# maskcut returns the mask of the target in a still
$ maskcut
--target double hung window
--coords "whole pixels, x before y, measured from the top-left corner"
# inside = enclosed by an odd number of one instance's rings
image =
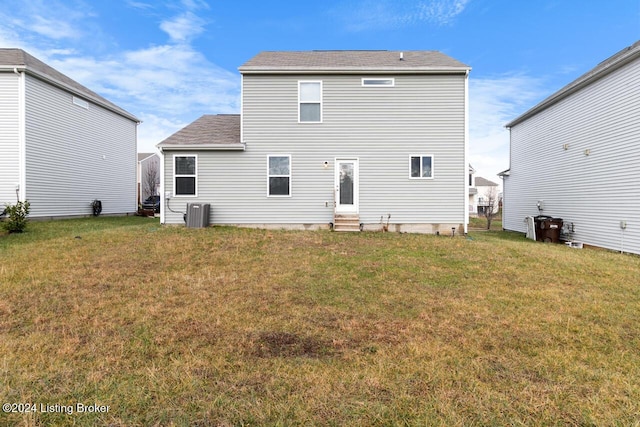
[[[322,122],[322,81],[299,81],[299,122],[303,123],[318,123]]]
[[[174,196],[197,196],[197,157],[194,155],[174,155]]]
[[[268,155],[268,196],[273,197],[287,197],[291,196],[291,155]]]

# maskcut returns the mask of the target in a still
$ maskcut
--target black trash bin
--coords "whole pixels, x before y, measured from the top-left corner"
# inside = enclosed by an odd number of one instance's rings
[[[539,216],[534,217],[535,229],[535,233],[536,241],[541,241],[541,242],[545,241],[545,230],[544,225],[545,221],[551,220],[551,216],[537,215]]]
[[[562,229],[563,223],[563,218],[552,218],[549,220],[545,221],[545,231],[546,229],[545,238],[544,242],[560,243],[560,233]]]
[[[540,215],[540,216],[535,217],[536,239],[538,241],[555,243],[559,243],[560,239],[560,232],[562,228],[563,222],[563,218],[554,218],[547,216]]]

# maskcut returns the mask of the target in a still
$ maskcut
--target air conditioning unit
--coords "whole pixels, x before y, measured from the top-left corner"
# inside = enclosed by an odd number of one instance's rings
[[[186,227],[191,228],[198,228],[207,227],[209,223],[210,204],[194,203],[188,203],[187,206],[186,223]]]

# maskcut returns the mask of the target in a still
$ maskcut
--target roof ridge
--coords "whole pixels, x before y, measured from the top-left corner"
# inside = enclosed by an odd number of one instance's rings
[[[597,65],[562,87],[535,105],[506,124],[505,127],[509,128],[521,122],[567,97],[584,87],[614,71],[640,56],[640,39],[631,45],[621,50],[597,64]]]
[[[92,101],[97,104],[107,109],[124,117],[140,122],[140,120],[132,114],[100,95],[34,56],[23,49],[17,48],[0,48],[0,57],[2,57],[2,53],[9,54],[17,54],[17,59],[8,57],[11,62],[22,62],[19,64],[2,64],[3,60],[0,60],[0,65],[11,66],[17,66],[24,67],[24,71],[45,80],[54,85],[62,89]]]

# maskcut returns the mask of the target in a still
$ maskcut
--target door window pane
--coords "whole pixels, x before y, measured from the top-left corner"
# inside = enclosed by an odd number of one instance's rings
[[[354,167],[353,163],[341,163],[340,166],[340,205],[354,205]]]

